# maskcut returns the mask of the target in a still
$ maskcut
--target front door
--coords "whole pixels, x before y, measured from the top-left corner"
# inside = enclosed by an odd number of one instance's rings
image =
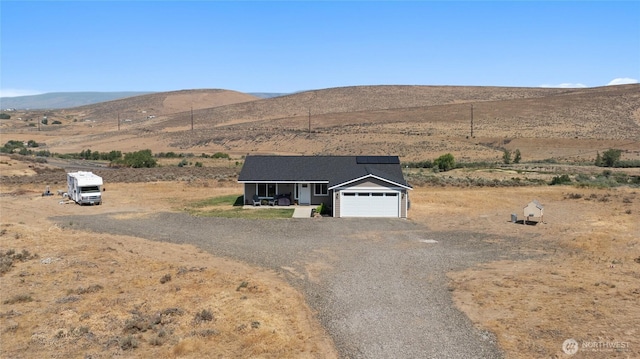
[[[299,204],[303,204],[308,205],[310,204],[311,192],[310,190],[311,186],[309,183],[300,183],[296,186],[298,186],[298,197]]]

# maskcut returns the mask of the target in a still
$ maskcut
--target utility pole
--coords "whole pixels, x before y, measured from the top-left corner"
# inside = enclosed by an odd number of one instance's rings
[[[309,107],[308,114],[308,134],[310,138],[311,135],[311,111]]]
[[[118,131],[120,131],[120,115],[118,112],[118,119],[117,117],[118,124],[117,122]]]
[[[474,121],[473,114],[474,116],[473,109],[473,104],[471,104],[471,132],[470,134],[472,139],[474,135],[473,134],[474,127],[472,126],[474,126],[473,119]]]
[[[316,91],[312,91],[311,93],[310,91],[310,96],[308,102],[308,138],[312,137],[311,136],[311,106],[313,103],[313,101],[316,96]]]
[[[192,132],[194,128],[193,111],[193,107],[191,105],[191,128]]]

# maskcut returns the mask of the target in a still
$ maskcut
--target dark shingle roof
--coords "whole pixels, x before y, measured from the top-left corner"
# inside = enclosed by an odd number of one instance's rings
[[[302,182],[328,182],[329,187],[369,175],[373,175],[409,187],[403,176],[398,156],[277,156],[257,155],[255,156],[247,156],[237,181],[244,182],[274,182],[279,181]]]

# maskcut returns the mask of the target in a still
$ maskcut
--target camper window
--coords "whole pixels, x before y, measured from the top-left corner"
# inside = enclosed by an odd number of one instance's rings
[[[100,192],[100,188],[99,190],[98,186],[86,186],[81,188],[81,192],[85,193]]]

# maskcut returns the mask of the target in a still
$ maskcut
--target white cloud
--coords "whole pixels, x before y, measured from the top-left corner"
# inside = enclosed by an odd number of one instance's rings
[[[34,90],[14,89],[0,89],[0,97],[11,97],[26,96],[42,94],[44,92]]]
[[[615,85],[630,84],[634,84],[638,83],[638,80],[637,79],[627,78],[617,78],[615,79],[614,79],[607,84],[607,86]]]
[[[540,87],[551,88],[586,88],[587,86],[581,83],[560,83],[562,84],[552,85],[546,84],[540,85]]]

